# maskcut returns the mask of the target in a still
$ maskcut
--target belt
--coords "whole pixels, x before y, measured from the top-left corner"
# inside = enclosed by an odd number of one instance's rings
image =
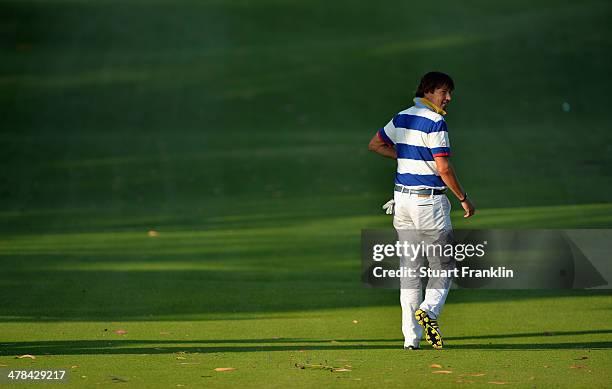
[[[413,189],[405,187],[401,185],[395,185],[395,191],[405,193],[421,195],[441,195],[445,193],[446,189],[441,190],[437,189]]]

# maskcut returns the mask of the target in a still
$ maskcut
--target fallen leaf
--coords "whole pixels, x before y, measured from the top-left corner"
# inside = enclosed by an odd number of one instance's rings
[[[347,372],[352,371],[351,369],[343,368],[338,368],[336,369],[331,370],[334,372]]]
[[[160,234],[158,232],[154,230],[150,230],[149,232],[148,230],[148,236],[151,237],[156,237]]]
[[[37,358],[36,357],[32,355],[28,354],[24,354],[26,355],[17,356],[16,359],[23,359],[28,358],[33,360]]]
[[[307,363],[305,364],[301,364],[295,363],[295,367],[297,367],[301,369],[318,369],[325,370],[334,371],[338,369],[343,369],[341,368],[337,368],[329,365],[323,364],[311,364]],[[343,371],[345,370],[341,370],[339,371]]]
[[[198,362],[181,362],[178,364],[183,365],[195,365],[200,363]]]
[[[501,385],[506,384],[509,382],[499,381],[491,381],[487,383]]]
[[[550,365],[545,365],[542,367],[546,368],[550,368]]]
[[[127,331],[122,329],[117,329],[119,330],[116,330],[113,332],[119,335],[122,335],[127,334]]]
[[[71,369],[75,369],[79,367],[78,365],[75,365],[71,366]]]
[[[585,367],[586,366],[580,365],[576,365],[574,364],[569,367],[572,369],[581,369]]]
[[[121,377],[115,376],[110,376],[111,380],[115,382],[127,382],[129,381]]]
[[[357,320],[353,320],[352,322],[353,324],[357,324],[360,322]]]
[[[236,368],[226,367],[224,368],[215,368],[214,371],[219,372],[225,372],[232,371],[236,370]]]
[[[431,363],[430,368],[442,368],[442,366],[438,364],[432,364]]]
[[[445,370],[438,370],[436,371],[432,371],[432,373],[437,374],[451,374],[452,372],[453,371]]]
[[[477,377],[487,375],[484,373],[466,373],[468,374],[464,374],[464,376]]]

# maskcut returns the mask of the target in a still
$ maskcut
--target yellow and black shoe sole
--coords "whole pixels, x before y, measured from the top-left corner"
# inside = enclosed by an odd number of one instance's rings
[[[415,317],[418,323],[424,328],[425,332],[425,338],[428,343],[435,349],[443,349],[443,342],[442,337],[439,330],[436,325],[432,325],[432,322],[435,323],[428,315],[424,310],[418,309],[415,313]]]

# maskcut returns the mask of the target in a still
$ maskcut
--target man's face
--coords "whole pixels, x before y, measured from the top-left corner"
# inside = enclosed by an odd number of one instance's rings
[[[425,98],[426,98],[437,106],[445,110],[447,106],[451,100],[451,95],[452,91],[446,86],[441,87],[437,88],[432,92],[425,92]]]

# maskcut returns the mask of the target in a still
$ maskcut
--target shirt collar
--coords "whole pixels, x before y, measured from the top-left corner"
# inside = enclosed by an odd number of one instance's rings
[[[430,101],[428,99],[419,97],[415,97],[413,101],[414,101],[415,105],[416,106],[420,108],[427,108],[441,115],[446,115],[446,111],[440,108]]]

